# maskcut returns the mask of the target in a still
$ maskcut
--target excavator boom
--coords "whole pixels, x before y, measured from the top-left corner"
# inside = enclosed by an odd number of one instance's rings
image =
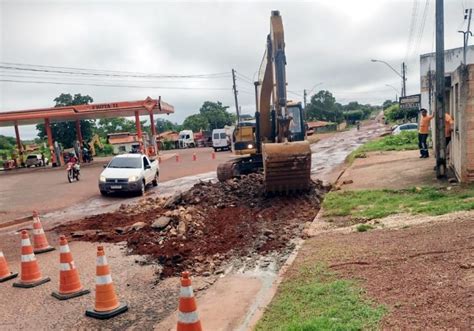
[[[305,190],[309,188],[310,181],[311,153],[309,142],[304,141],[304,130],[301,106],[299,105],[299,112],[297,116],[289,111],[286,87],[286,61],[284,35],[282,20],[279,11],[273,11],[270,20],[270,33],[267,38],[267,46],[264,58],[260,67],[259,78],[262,78],[260,85],[260,91],[257,103],[257,109],[260,113],[260,130],[262,145],[262,158],[264,170],[265,184],[267,192],[283,192]],[[296,131],[301,132],[297,139]]]

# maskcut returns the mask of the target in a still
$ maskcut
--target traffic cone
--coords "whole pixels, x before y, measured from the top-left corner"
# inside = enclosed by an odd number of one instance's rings
[[[52,296],[60,300],[65,300],[69,299],[90,293],[90,290],[84,289],[80,281],[78,271],[73,260],[67,240],[65,236],[60,236],[60,268],[59,287],[59,291],[52,292]]]
[[[189,272],[182,272],[181,285],[179,302],[178,315],[177,331],[201,331],[202,329],[200,321],[197,312],[197,307],[193,292],[191,281]]]
[[[193,155],[192,160],[194,161],[198,160],[197,159],[196,153],[193,153]]]
[[[175,157],[176,162],[179,162],[179,154],[176,154]]]
[[[211,158],[214,160],[216,157],[216,155],[214,151],[212,152],[211,153]]]
[[[96,289],[95,308],[86,310],[86,316],[87,316],[99,319],[107,319],[115,316],[127,311],[129,306],[125,303],[120,303],[116,295],[114,285],[110,274],[110,270],[108,265],[103,246],[98,246],[97,250],[96,271]]]
[[[31,244],[28,233],[25,229],[21,233],[21,266],[20,281],[13,283],[13,287],[29,288],[37,286],[45,283],[51,280],[47,277],[43,278]]]
[[[33,232],[34,252],[35,254],[39,254],[51,251],[55,249],[55,248],[49,245],[45,234],[38,214],[37,211],[33,211]]]
[[[17,277],[18,273],[14,273],[9,270],[8,264],[4,255],[2,251],[0,251],[0,282],[3,282],[11,279]]]

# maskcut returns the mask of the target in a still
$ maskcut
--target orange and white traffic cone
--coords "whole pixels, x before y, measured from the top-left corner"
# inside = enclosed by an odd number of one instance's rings
[[[197,312],[197,307],[193,291],[189,272],[182,272],[181,285],[179,301],[178,316],[177,331],[201,331],[202,329],[200,321]]]
[[[176,162],[179,162],[179,154],[176,154],[175,157]]]
[[[193,153],[192,159],[193,161],[197,161],[197,158],[196,153]]]
[[[45,234],[38,214],[37,211],[33,211],[33,232],[34,252],[35,254],[39,254],[51,251],[55,249],[55,248],[49,245]]]
[[[3,282],[11,279],[17,277],[18,273],[15,273],[11,272],[8,266],[8,264],[4,255],[2,251],[0,251],[0,282]]]
[[[50,281],[50,278],[48,277],[43,278],[30,241],[29,236],[26,230],[21,231],[21,266],[20,281],[13,283],[14,287],[28,288],[35,287]]]
[[[116,295],[114,286],[105,254],[104,247],[99,245],[97,249],[96,272],[96,292],[95,305],[94,309],[88,309],[85,314],[87,316],[99,319],[107,319],[115,316],[127,311],[129,306],[125,303],[120,303]]]
[[[90,293],[90,290],[84,289],[80,281],[78,271],[73,260],[67,240],[65,236],[60,236],[60,268],[59,287],[59,291],[52,292],[52,296],[60,300],[65,300],[69,299]]]
[[[214,160],[216,157],[216,155],[214,151],[212,152],[211,153],[211,158]]]

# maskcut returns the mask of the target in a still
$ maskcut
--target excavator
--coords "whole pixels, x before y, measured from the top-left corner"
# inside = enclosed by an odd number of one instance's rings
[[[310,186],[311,154],[309,142],[305,141],[305,130],[302,105],[287,99],[286,80],[286,61],[284,37],[282,18],[279,11],[272,11],[270,21],[270,33],[267,37],[265,53],[259,69],[258,80],[254,83],[256,103],[255,124],[246,122],[237,124],[233,134],[233,152],[239,157],[218,165],[217,176],[220,181],[263,170],[266,193],[284,193],[308,190]]]

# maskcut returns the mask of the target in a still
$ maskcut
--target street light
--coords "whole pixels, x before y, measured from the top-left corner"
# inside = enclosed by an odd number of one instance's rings
[[[402,66],[402,73],[399,72],[395,69],[388,63],[385,61],[375,59],[371,59],[371,62],[378,62],[382,63],[386,65],[402,79],[402,97],[406,96],[406,80],[407,80],[405,76],[405,64],[403,61]]]
[[[385,86],[390,87],[397,93],[396,96],[395,101],[399,100],[398,99],[399,90],[393,86],[389,84],[385,84]]]

